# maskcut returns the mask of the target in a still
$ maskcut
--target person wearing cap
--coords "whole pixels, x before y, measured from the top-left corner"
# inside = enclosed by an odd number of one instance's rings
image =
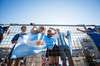
[[[58,31],[57,44],[58,48],[59,46],[59,52],[61,60],[63,61],[62,66],[66,66],[66,57],[68,57],[69,64],[70,66],[74,66],[71,54],[69,47],[66,43],[65,38],[68,38],[68,32],[67,34],[63,33],[61,33],[59,29],[55,29],[53,28],[51,29],[56,30],[57,33]]]
[[[79,29],[78,27],[77,30],[83,32],[84,33],[88,33],[86,34],[90,35],[97,47],[100,52],[100,33],[90,28],[89,27],[87,31]]]
[[[15,35],[11,41],[13,45],[15,43],[16,44],[17,41],[20,35],[25,35],[26,33],[25,34],[26,28],[26,26],[22,26],[21,29],[21,33]],[[13,63],[15,59],[16,61],[15,65],[18,66],[20,66],[20,62],[22,58],[14,59],[10,59],[10,58],[12,51],[11,52],[9,56],[9,59],[8,66],[14,66]],[[14,48],[14,47],[13,46],[13,48]],[[13,50],[13,49],[12,48],[12,50]],[[15,46],[15,45],[14,45],[14,46]]]
[[[51,50],[48,48],[47,47],[46,53],[46,57],[50,58],[49,59],[49,66],[54,66],[52,65],[57,66],[59,66],[59,55],[60,57],[59,51],[59,47],[55,44],[53,48]],[[49,38],[56,34],[57,33],[52,33],[51,30],[54,30],[50,27],[49,29],[51,29],[47,31],[47,37]],[[56,31],[55,29],[54,31]]]

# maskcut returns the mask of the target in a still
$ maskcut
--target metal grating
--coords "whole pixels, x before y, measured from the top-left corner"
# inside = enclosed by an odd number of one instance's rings
[[[73,61],[75,66],[86,66],[85,56],[84,55],[82,51],[83,51],[83,48],[86,48],[81,44],[85,42],[85,40],[91,41],[92,42],[88,43],[92,45],[92,48],[89,48],[90,53],[93,54],[94,53],[99,54],[98,50],[94,49],[96,48],[93,41],[92,41],[91,37],[86,34],[76,30],[78,28],[82,30],[86,30],[86,28],[90,28],[88,27],[93,28],[96,26],[94,25],[86,25],[88,26],[82,25],[50,25],[38,24],[37,27],[42,26],[43,26],[47,29],[46,30],[45,34],[47,34],[47,31],[49,28],[50,27],[57,29],[59,29],[61,33],[62,32],[67,33],[67,29],[69,31],[71,35],[71,39],[72,51]],[[10,29],[10,34],[7,35],[7,32],[6,34],[2,41],[0,45],[0,48],[9,48],[7,49],[11,48],[10,49],[13,47],[13,43],[12,45],[11,41],[15,34],[17,34],[21,32],[20,27],[21,29],[21,26],[25,25],[27,28],[26,33],[30,33],[30,32],[32,28],[32,26],[28,24],[10,24],[9,27],[8,32]],[[45,58],[45,52],[47,50],[44,50],[43,52],[42,50],[41,56],[39,56],[35,59],[40,58],[44,56]],[[10,53],[10,50],[8,51],[5,50],[5,52],[3,51],[2,55],[4,56],[8,55],[9,51]],[[37,61],[38,62],[34,62],[34,64],[41,63]],[[66,41],[69,46],[67,38]],[[31,58],[33,56],[27,56]],[[61,60],[59,60],[59,63],[61,63]],[[6,53],[8,54],[4,54],[5,53]],[[82,57],[80,56],[83,55]],[[53,30],[52,32],[54,32]],[[1,50],[0,52],[2,52]],[[68,63],[67,65],[69,65]],[[40,62],[40,59],[39,60]]]

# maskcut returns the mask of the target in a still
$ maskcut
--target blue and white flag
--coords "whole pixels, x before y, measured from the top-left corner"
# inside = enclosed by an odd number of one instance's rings
[[[62,45],[64,45],[68,46],[69,49],[72,55],[72,46],[71,35],[69,31],[67,31],[68,36],[68,42],[69,46],[67,44],[65,40],[64,36],[67,36],[65,33],[61,33],[63,34],[62,38],[63,36],[62,40],[63,39],[62,41],[61,38],[59,44],[61,42]],[[60,35],[60,37],[61,37],[61,36]]]
[[[71,35],[69,31],[67,31],[68,35],[68,38],[69,48],[71,52],[72,55],[72,46]]]
[[[19,38],[16,44],[13,49],[11,54],[10,59],[14,59],[26,56],[38,53],[47,48],[48,46],[50,50],[54,45],[54,44],[56,41],[56,40],[52,38],[48,38],[45,34],[39,33],[36,34],[28,34],[19,36]]]

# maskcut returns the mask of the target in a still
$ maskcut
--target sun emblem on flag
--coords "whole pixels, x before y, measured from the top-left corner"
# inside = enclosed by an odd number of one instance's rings
[[[39,46],[43,45],[45,43],[42,41],[38,41],[35,43]]]

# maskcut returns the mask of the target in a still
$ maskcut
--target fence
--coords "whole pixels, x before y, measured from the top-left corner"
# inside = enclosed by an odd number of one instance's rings
[[[75,66],[87,66],[85,65],[89,66],[88,65],[86,62],[86,58],[84,53],[83,52],[84,48],[88,47],[88,49],[90,53],[90,54],[92,57],[94,53],[94,55],[98,55],[99,58],[100,56],[100,52],[99,54],[98,48],[97,50],[95,44],[90,36],[84,33],[77,31],[77,27],[78,28],[82,30],[87,30],[87,28],[95,28],[100,27],[100,26],[90,25],[56,25],[40,24],[35,25],[38,26],[36,27],[43,26],[47,29],[46,30],[45,34],[47,34],[47,30],[49,30],[49,27],[56,28],[54,29],[59,29],[61,33],[62,32],[67,33],[67,31],[69,31],[71,35],[71,39],[72,53],[73,61]],[[8,57],[11,50],[14,45],[14,44],[11,43],[11,41],[15,34],[17,34],[21,32],[20,28],[22,27],[20,26],[26,26],[27,28],[26,33],[30,34],[30,32],[32,28],[32,26],[28,24],[12,24],[8,25],[0,24],[2,26],[9,26],[6,33],[5,34],[3,38],[1,43],[0,44],[0,57],[6,57],[4,56]],[[27,66],[32,64],[29,64],[32,62],[32,63],[34,66],[41,66],[41,58],[47,58],[45,57],[46,53],[46,49],[44,50],[40,53],[36,55],[32,56],[27,56],[27,61],[26,59]],[[59,60],[59,64],[62,64],[62,62],[63,61]],[[66,38],[66,42],[69,46],[68,40]],[[90,46],[83,46],[87,44],[89,45],[90,43]],[[31,60],[33,61],[29,62],[29,60]],[[10,32],[8,35],[9,30]],[[69,63],[66,64],[69,65]],[[52,32],[54,32],[53,30]],[[46,63],[48,63],[47,61]],[[99,33],[99,30],[98,31]]]

